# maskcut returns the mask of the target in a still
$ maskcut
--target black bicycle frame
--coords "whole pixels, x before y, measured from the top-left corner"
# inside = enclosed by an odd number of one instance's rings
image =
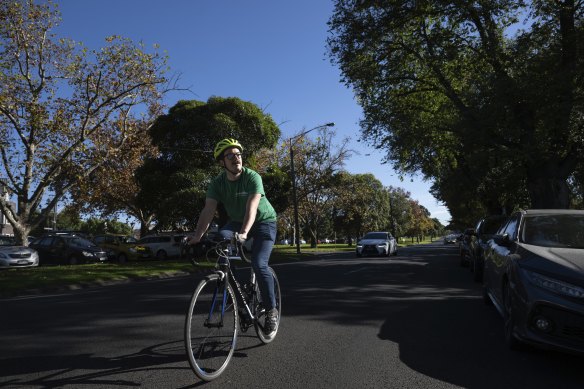
[[[206,327],[217,328],[223,327],[223,322],[226,306],[228,290],[227,284],[235,285],[235,298],[240,300],[243,304],[250,318],[255,321],[256,319],[255,315],[251,312],[245,293],[243,292],[240,284],[235,277],[229,263],[225,263],[221,265],[221,272],[225,275],[217,283],[213,296],[209,314],[207,319],[204,324]],[[221,318],[219,323],[211,323],[211,318],[218,298],[218,294],[221,294]]]

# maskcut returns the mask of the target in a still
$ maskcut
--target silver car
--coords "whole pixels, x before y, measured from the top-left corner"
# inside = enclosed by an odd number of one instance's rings
[[[358,241],[356,248],[356,256],[359,257],[368,255],[381,256],[397,255],[397,243],[394,237],[388,232],[369,232]]]
[[[0,236],[0,268],[35,267],[39,265],[39,256],[36,250],[28,247],[16,245],[16,241],[14,237]]]

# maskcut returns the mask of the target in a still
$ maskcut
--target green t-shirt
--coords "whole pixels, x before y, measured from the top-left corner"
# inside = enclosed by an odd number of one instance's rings
[[[213,179],[208,188],[206,196],[223,204],[230,219],[237,222],[243,222],[245,214],[248,197],[253,194],[261,194],[261,198],[258,207],[255,222],[270,221],[276,221],[276,212],[265,196],[262,179],[258,173],[248,168],[243,168],[242,175],[235,181],[229,181],[225,172],[223,172]]]

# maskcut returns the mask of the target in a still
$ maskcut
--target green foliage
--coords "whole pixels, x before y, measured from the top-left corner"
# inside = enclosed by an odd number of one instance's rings
[[[116,220],[105,220],[97,218],[89,218],[81,224],[79,230],[83,231],[91,235],[102,234],[106,233],[117,234],[125,234],[132,235],[133,233],[132,228],[126,224],[123,223]]]
[[[362,138],[387,153],[386,160],[403,173],[420,172],[435,182],[433,193],[446,203],[454,218],[461,217],[469,205],[478,214],[511,209],[521,205],[540,207],[566,207],[569,203],[567,180],[584,162],[584,118],[581,114],[584,89],[582,83],[584,28],[582,2],[566,8],[562,2],[495,1],[476,3],[389,0],[383,2],[338,0],[329,23],[331,34],[328,43],[332,59],[340,67],[345,83],[354,90],[363,109]],[[508,33],[519,26],[513,37]]]
[[[156,229],[188,228],[193,229],[196,224],[196,219],[203,206],[207,187],[211,179],[221,171],[213,158],[213,150],[216,143],[223,138],[237,138],[243,144],[245,163],[253,163],[254,156],[263,148],[273,148],[280,135],[280,130],[269,115],[264,113],[254,104],[234,97],[229,98],[211,97],[207,102],[195,101],[180,101],[169,110],[168,114],[159,116],[150,131],[153,142],[159,149],[159,157],[148,159],[136,174],[140,187],[139,202],[150,207],[155,215]],[[267,177],[267,184],[274,185],[280,180],[274,170],[274,175]]]

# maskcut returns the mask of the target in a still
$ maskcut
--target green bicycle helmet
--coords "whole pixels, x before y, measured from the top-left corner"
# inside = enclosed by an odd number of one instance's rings
[[[243,148],[241,144],[235,139],[231,138],[227,138],[218,142],[215,147],[214,152],[214,156],[215,160],[219,160],[223,153],[226,149],[234,147],[238,148],[241,152],[243,152]]]

